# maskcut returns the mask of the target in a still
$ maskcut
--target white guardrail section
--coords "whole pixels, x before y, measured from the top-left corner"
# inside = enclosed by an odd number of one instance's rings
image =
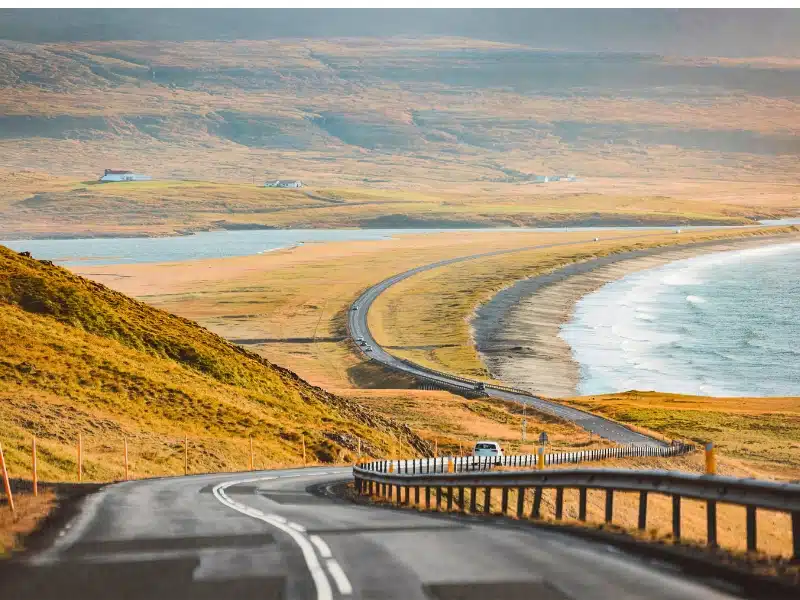
[[[493,489],[501,491],[501,514],[508,514],[509,490],[517,490],[516,517],[539,519],[543,489],[555,489],[555,518],[560,521],[563,515],[564,489],[577,489],[579,493],[578,520],[586,521],[587,489],[605,490],[605,522],[612,523],[615,492],[639,492],[638,529],[647,530],[647,495],[653,493],[669,496],[672,500],[672,534],[676,541],[681,539],[681,499],[686,498],[706,502],[707,526],[707,545],[717,547],[717,503],[745,506],[748,551],[757,551],[757,509],[787,513],[791,518],[793,560],[800,560],[800,484],[667,471],[587,468],[577,469],[491,471],[496,466],[533,466],[538,457],[531,455],[498,457],[449,457],[369,462],[354,466],[355,489],[359,495],[379,496],[400,505],[409,505],[412,489],[415,504],[420,506],[420,492],[424,492],[424,504],[427,509],[440,510],[444,498],[448,512],[455,504],[460,513],[490,514]],[[694,447],[687,445],[675,445],[669,447],[629,446],[546,455],[544,463],[550,465],[627,456],[673,456],[690,452]],[[529,513],[526,506],[527,491],[533,489],[533,498]],[[479,509],[479,487],[483,498]]]

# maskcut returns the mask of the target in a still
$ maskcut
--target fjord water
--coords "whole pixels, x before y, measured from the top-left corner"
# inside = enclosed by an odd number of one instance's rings
[[[679,261],[657,268],[635,273],[608,284],[578,301],[572,320],[563,326],[561,335],[571,346],[574,358],[580,366],[581,376],[578,392],[584,395],[618,392],[632,389],[716,396],[767,396],[800,395],[800,242],[707,255]]]

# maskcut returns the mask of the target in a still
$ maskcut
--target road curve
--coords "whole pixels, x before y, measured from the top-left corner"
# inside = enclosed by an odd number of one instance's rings
[[[351,469],[332,467],[142,480],[111,485],[86,499],[78,513],[48,549],[0,566],[0,598],[18,600],[183,600],[218,600],[223,596],[238,600],[303,600],[380,599],[414,600],[547,598],[553,600],[608,600],[643,598],[654,600],[721,600],[735,597],[688,577],[673,567],[638,557],[600,543],[506,521],[493,523],[477,518],[439,515],[358,505],[310,493],[313,488],[350,478]]]
[[[367,357],[392,368],[450,388],[472,390],[477,380],[447,375],[393,356],[376,342],[368,327],[368,311],[377,297],[393,285],[417,274],[444,266],[477,259],[532,250],[584,244],[593,241],[594,236],[584,240],[523,247],[509,250],[501,250],[448,259],[425,265],[400,273],[384,280],[363,292],[351,306],[348,318],[349,334],[354,341],[361,338],[373,349],[369,352],[358,346]],[[633,431],[624,426],[599,416],[530,395],[490,388],[485,391],[492,397],[526,403],[535,408],[573,422],[584,429],[602,437],[621,444],[666,445],[661,441]],[[669,235],[670,231],[651,234],[626,235],[603,238],[607,240],[622,240],[636,237]]]

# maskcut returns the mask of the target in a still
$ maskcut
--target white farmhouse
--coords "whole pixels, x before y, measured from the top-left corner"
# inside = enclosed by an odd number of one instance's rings
[[[264,184],[264,187],[277,188],[299,188],[303,187],[302,181],[298,180],[275,180],[273,181],[269,181]]]
[[[148,181],[152,179],[151,176],[136,173],[126,170],[105,169],[104,175],[98,180],[101,182],[112,182],[135,181]]]

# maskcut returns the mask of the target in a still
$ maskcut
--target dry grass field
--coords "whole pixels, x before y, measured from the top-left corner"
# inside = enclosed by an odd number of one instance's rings
[[[663,393],[630,391],[625,393],[599,396],[569,398],[565,401],[595,413],[623,422],[653,430],[669,437],[680,437],[702,443],[713,441],[722,455],[754,469],[762,476],[800,480],[800,398],[718,398],[683,396]]]
[[[160,181],[99,184],[95,181],[81,181],[29,171],[0,170],[0,216],[0,239],[52,236],[143,235],[167,235],[197,231],[246,227],[291,228],[523,227],[601,225],[747,224],[754,218],[782,217],[800,211],[800,202],[792,185],[773,182],[763,185],[723,182],[713,185],[685,182],[681,187],[666,182],[662,192],[651,182],[597,180],[521,186],[496,186],[489,190],[473,189],[407,190],[308,187],[300,190],[272,189],[249,183],[194,181]]]

